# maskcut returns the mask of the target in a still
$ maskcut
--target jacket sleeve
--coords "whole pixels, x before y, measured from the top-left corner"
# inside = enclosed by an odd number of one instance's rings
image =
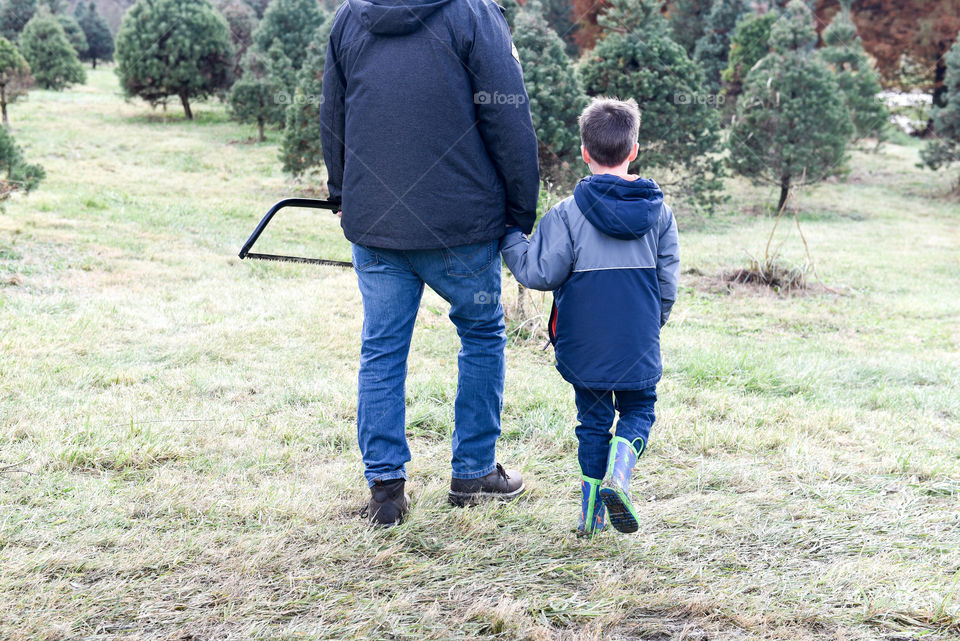
[[[343,174],[345,159],[345,79],[338,59],[334,36],[335,31],[331,31],[328,44],[324,71],[320,114],[321,142],[324,161],[328,177],[329,200],[340,203],[342,199]]]
[[[494,2],[480,2],[466,64],[471,79],[478,128],[487,151],[505,187],[507,225],[517,225],[526,233],[530,233],[536,220],[539,189],[538,146],[532,123],[529,101],[524,85],[521,65],[514,55],[514,49],[508,25],[499,8]]]
[[[520,284],[531,289],[549,291],[557,289],[569,278],[574,266],[573,245],[567,226],[555,208],[543,218],[533,236],[528,240],[518,227],[513,227],[509,229],[501,244],[501,252],[505,262]]]
[[[678,231],[674,216],[669,207],[664,206],[660,221],[657,262],[657,272],[660,290],[661,302],[661,327],[666,324],[677,296],[679,279],[679,250]]]

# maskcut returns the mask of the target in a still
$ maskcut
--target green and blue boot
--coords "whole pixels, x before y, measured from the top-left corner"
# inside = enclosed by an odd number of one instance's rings
[[[601,480],[590,478],[581,474],[581,481],[582,499],[580,520],[577,529],[578,536],[591,537],[603,530],[606,526],[605,519],[606,512],[604,504],[599,498],[599,491]]]
[[[640,443],[639,450],[634,448],[632,443],[621,437],[614,437],[611,442],[607,470],[599,490],[600,499],[606,508],[611,525],[621,533],[633,533],[639,529],[639,521],[637,512],[631,501],[629,490],[629,485],[634,466],[644,447],[643,439],[637,439]]]

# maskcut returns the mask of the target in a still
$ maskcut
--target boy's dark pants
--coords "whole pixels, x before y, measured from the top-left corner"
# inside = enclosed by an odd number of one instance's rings
[[[582,474],[593,479],[602,479],[605,475],[615,413],[620,413],[615,435],[631,442],[639,452],[644,448],[648,440],[650,430],[655,420],[654,407],[657,399],[655,386],[635,391],[613,391],[593,390],[574,386],[579,424],[575,431],[579,441],[578,458]]]

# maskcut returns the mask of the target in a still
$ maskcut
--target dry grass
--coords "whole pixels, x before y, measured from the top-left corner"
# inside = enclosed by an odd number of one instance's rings
[[[408,388],[414,506],[411,521],[388,532],[370,531],[355,517],[366,496],[353,425],[360,308],[354,277],[347,271],[237,261],[235,253],[266,206],[290,190],[276,163],[276,133],[267,144],[229,144],[252,133],[227,121],[220,106],[200,107],[196,124],[119,100],[110,70],[96,70],[87,87],[60,94],[36,92],[12,110],[15,134],[51,176],[36,194],[10,199],[0,226],[0,639],[771,639],[954,639],[960,637],[960,318],[958,206],[935,197],[950,179],[915,170],[917,148],[894,145],[854,159],[859,181],[809,191],[800,214],[822,278],[850,293],[792,298],[706,292],[688,276],[663,342],[666,371],[653,439],[635,481],[642,521],[640,534],[581,541],[569,532],[577,511],[572,393],[550,366],[550,355],[518,328],[510,352],[501,459],[525,469],[532,491],[516,505],[461,511],[445,505],[457,341],[440,298],[425,298],[414,345]],[[765,242],[770,220],[738,215],[772,196],[734,182],[736,211],[681,235],[685,267],[716,274]],[[332,217],[307,213],[278,225],[266,244],[343,259],[348,252]],[[783,246],[786,260],[801,259],[802,249],[792,240]]]

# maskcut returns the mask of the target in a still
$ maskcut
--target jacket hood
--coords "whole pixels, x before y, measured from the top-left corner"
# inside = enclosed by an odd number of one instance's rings
[[[575,202],[589,222],[602,232],[615,238],[629,240],[640,238],[657,224],[663,204],[663,193],[657,184],[652,180],[642,178],[632,181],[608,174],[599,174],[584,178],[579,182],[574,191]]]
[[[422,26],[428,16],[453,0],[348,0],[351,9],[359,19],[362,25],[373,34],[384,35],[400,35],[414,32]]]

